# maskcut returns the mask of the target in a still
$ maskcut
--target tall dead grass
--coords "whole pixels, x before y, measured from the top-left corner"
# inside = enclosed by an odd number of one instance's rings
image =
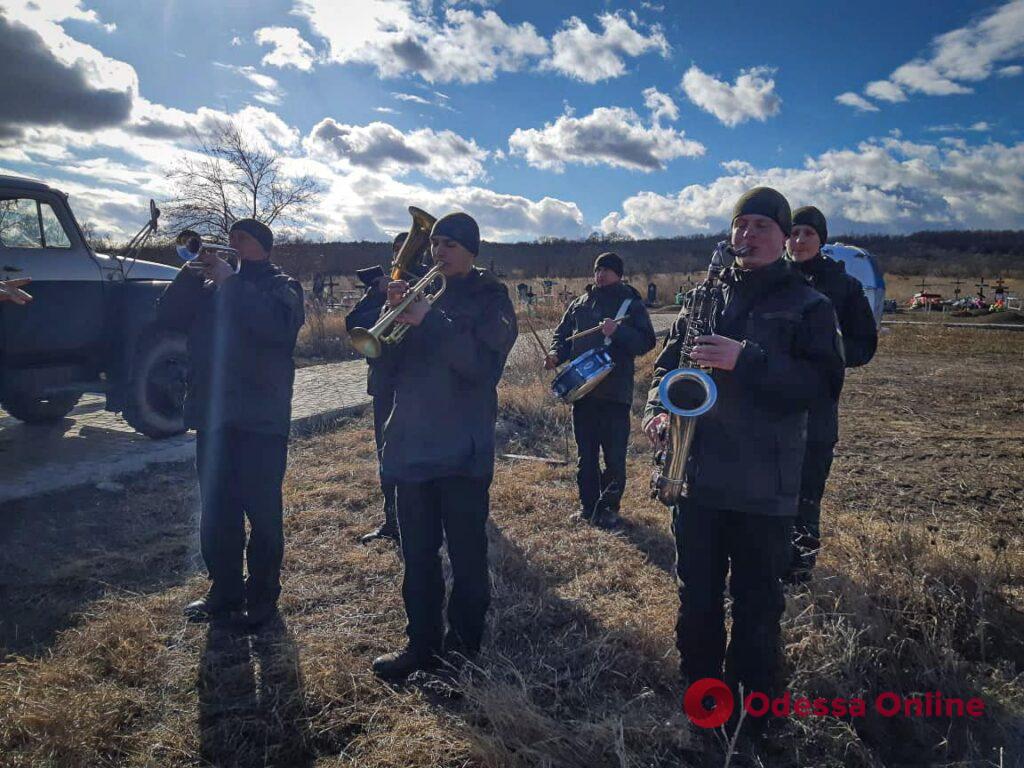
[[[676,672],[674,554],[666,510],[647,498],[649,455],[635,424],[623,507],[630,524],[615,534],[567,522],[577,500],[572,468],[499,460],[491,495],[490,547],[494,593],[487,644],[476,666],[393,690],[368,674],[370,659],[404,641],[399,558],[386,544],[362,547],[353,542],[379,515],[371,427],[364,418],[293,442],[286,492],[288,543],[282,625],[251,637],[222,637],[179,620],[180,605],[203,588],[200,579],[143,595],[110,598],[87,605],[76,627],[61,634],[49,653],[0,667],[0,764],[15,766],[199,765],[436,766],[668,766],[725,764],[724,744],[694,731],[681,712]],[[1024,363],[971,348],[973,336],[925,355],[898,331],[884,337],[878,360],[850,375],[844,405],[844,433],[824,510],[825,542],[815,582],[789,595],[784,620],[785,663],[793,694],[869,698],[886,691],[984,697],[985,718],[789,718],[764,766],[1007,766],[1019,764],[1024,744],[1024,542],[1019,500],[1024,492],[1023,410],[1011,406]],[[569,426],[564,412],[547,397],[546,384],[526,358],[513,362],[500,394],[505,444],[526,452],[555,451]],[[653,354],[638,366],[638,407]],[[984,380],[964,374],[979,367],[990,371]]]

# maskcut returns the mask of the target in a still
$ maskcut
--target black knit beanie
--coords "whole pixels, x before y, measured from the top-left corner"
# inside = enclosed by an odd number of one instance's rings
[[[732,222],[741,215],[750,214],[763,215],[775,221],[787,238],[791,231],[791,210],[788,202],[784,196],[776,190],[768,187],[757,187],[750,190],[740,197],[733,209]]]
[[[459,243],[475,256],[479,254],[480,236],[479,228],[476,221],[467,214],[460,212],[445,215],[436,221],[431,232],[431,237],[438,236],[447,237]]]
[[[613,252],[605,252],[597,257],[594,264],[594,271],[600,268],[604,268],[609,269],[617,274],[620,278],[623,276],[624,266],[622,258],[617,254]]]
[[[260,243],[266,253],[270,253],[273,246],[274,236],[271,230],[267,225],[252,218],[246,218],[235,221],[230,228],[231,232],[240,230],[250,235]]]
[[[804,206],[794,211],[791,224],[808,226],[812,227],[817,233],[822,245],[826,244],[828,235],[826,218],[822,212],[814,206]]]

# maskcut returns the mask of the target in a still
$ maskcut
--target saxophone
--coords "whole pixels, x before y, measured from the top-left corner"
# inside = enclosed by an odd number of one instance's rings
[[[663,438],[663,447],[656,452],[651,480],[651,496],[671,507],[687,494],[686,466],[694,435],[697,418],[710,410],[717,402],[717,387],[707,369],[694,366],[691,358],[698,336],[714,334],[715,323],[724,304],[719,275],[725,267],[724,256],[741,256],[747,248],[732,249],[726,240],[717,244],[712,255],[705,280],[689,293],[684,301],[683,312],[688,320],[682,344],[680,366],[664,375],[659,386],[659,400],[670,414],[670,420]]]

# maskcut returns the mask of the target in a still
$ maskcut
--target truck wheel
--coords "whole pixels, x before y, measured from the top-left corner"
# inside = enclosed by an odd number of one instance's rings
[[[35,424],[41,424],[59,421],[72,411],[81,396],[77,393],[60,394],[48,397],[39,397],[27,394],[13,393],[5,398],[0,405],[13,417],[26,423]]]
[[[180,335],[161,335],[140,340],[133,364],[124,410],[124,419],[136,430],[149,437],[161,438],[184,433],[183,403],[187,387],[188,357],[186,339]]]

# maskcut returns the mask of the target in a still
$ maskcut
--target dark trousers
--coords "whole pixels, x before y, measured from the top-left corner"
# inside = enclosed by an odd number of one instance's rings
[[[577,480],[582,510],[586,516],[593,516],[599,506],[618,512],[626,481],[626,455],[630,424],[630,405],[622,403],[585,397],[573,404],[573,429],[578,451]],[[605,469],[600,469],[600,455],[603,451]]]
[[[785,606],[781,578],[788,562],[791,517],[762,515],[698,506],[684,499],[673,511],[680,605],[676,629],[682,676],[689,683],[705,677],[724,679],[735,689],[740,682],[746,692],[761,691],[771,694],[779,684],[780,662],[780,620]],[[724,599],[727,574],[732,604],[732,631],[727,650]]]
[[[490,477],[452,476],[416,483],[398,483],[397,502],[402,552],[405,566],[402,591],[408,621],[407,632],[411,647],[422,653],[440,652],[444,636],[444,617],[445,585],[439,548],[446,538],[452,571],[453,585],[447,608],[450,646],[460,646],[467,655],[479,651],[483,632],[485,616],[490,603],[490,585],[487,556],[486,522],[488,515]]]
[[[820,506],[833,460],[835,442],[807,442],[802,469],[800,497],[792,535],[792,553],[790,569],[796,571],[808,571],[814,568],[820,545]]]
[[[262,434],[229,427],[197,433],[197,461],[202,509],[200,527],[201,552],[212,583],[211,596],[218,600],[241,603],[244,599],[251,605],[276,601],[280,593],[280,575],[284,544],[282,522],[282,485],[287,459],[287,436]],[[248,566],[248,579],[243,582],[243,553]],[[249,520],[250,536],[246,547],[245,518]]]
[[[373,397],[373,413],[375,440],[378,462],[378,469],[380,469],[383,444],[383,430],[393,406],[393,393]],[[396,483],[386,482],[379,471],[381,489],[383,495],[384,527],[397,528],[396,505]]]

